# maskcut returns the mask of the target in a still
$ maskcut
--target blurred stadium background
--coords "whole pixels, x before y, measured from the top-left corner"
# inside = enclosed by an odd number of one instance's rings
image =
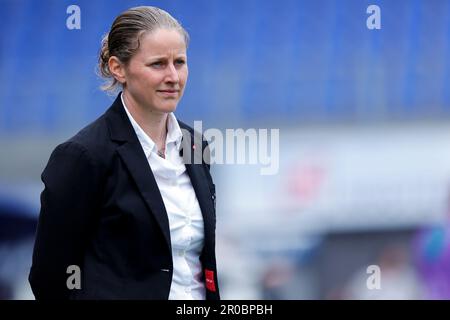
[[[188,52],[190,75],[185,95],[176,112],[178,117],[191,124],[196,120],[203,120],[203,130],[210,128],[280,128],[280,171],[274,176],[262,176],[258,165],[215,165],[213,170],[218,196],[217,250],[222,297],[228,299],[450,299],[450,65],[450,1],[446,0],[225,0],[118,1],[96,0],[48,0],[44,1],[0,0],[0,232],[0,299],[33,299],[27,280],[42,185],[40,175],[53,148],[104,112],[114,99],[98,89],[102,82],[95,73],[101,37],[109,28],[115,16],[127,8],[138,5],[156,5],[168,11],[183,23],[192,38]],[[381,7],[381,30],[368,30],[366,9],[371,3]],[[81,30],[66,29],[67,6],[77,4],[81,10]],[[366,285],[368,265],[378,265],[381,270],[381,290],[369,290]]]

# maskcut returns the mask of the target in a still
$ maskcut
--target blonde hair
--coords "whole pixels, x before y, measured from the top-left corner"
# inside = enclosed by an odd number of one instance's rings
[[[160,28],[175,29],[183,36],[187,47],[189,42],[189,36],[187,32],[175,18],[165,11],[159,8],[150,6],[141,6],[131,8],[120,14],[114,21],[109,32],[102,38],[101,47],[98,59],[98,73],[108,81],[102,86],[102,90],[114,92],[121,84],[114,78],[109,69],[108,61],[111,56],[116,56],[122,63],[127,64],[139,48],[140,44],[140,39],[143,34],[154,31]]]

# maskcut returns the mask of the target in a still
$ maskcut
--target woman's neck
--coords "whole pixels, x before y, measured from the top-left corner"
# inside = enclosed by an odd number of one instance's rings
[[[144,131],[153,141],[156,145],[158,150],[163,150],[165,147],[165,143],[167,132],[167,113],[153,111],[141,106],[126,92],[123,92],[123,98],[128,110],[135,120]]]

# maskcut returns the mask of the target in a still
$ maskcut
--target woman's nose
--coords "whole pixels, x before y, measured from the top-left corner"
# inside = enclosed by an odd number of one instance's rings
[[[172,63],[168,64],[168,65],[166,77],[166,80],[170,82],[175,82],[175,83],[179,82],[179,77],[178,72],[176,68],[173,63]]]

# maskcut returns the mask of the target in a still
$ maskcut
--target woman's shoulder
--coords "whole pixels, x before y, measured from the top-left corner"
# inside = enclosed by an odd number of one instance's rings
[[[84,155],[97,163],[103,162],[113,150],[110,142],[109,135],[104,117],[103,115],[80,130],[74,135],[57,146],[54,152],[58,151],[75,155]]]
[[[100,144],[104,144],[109,140],[109,134],[106,123],[105,119],[105,115],[99,116],[99,118],[87,125],[76,133],[75,135],[71,137],[68,141],[80,144],[84,146],[89,149],[97,147]]]

